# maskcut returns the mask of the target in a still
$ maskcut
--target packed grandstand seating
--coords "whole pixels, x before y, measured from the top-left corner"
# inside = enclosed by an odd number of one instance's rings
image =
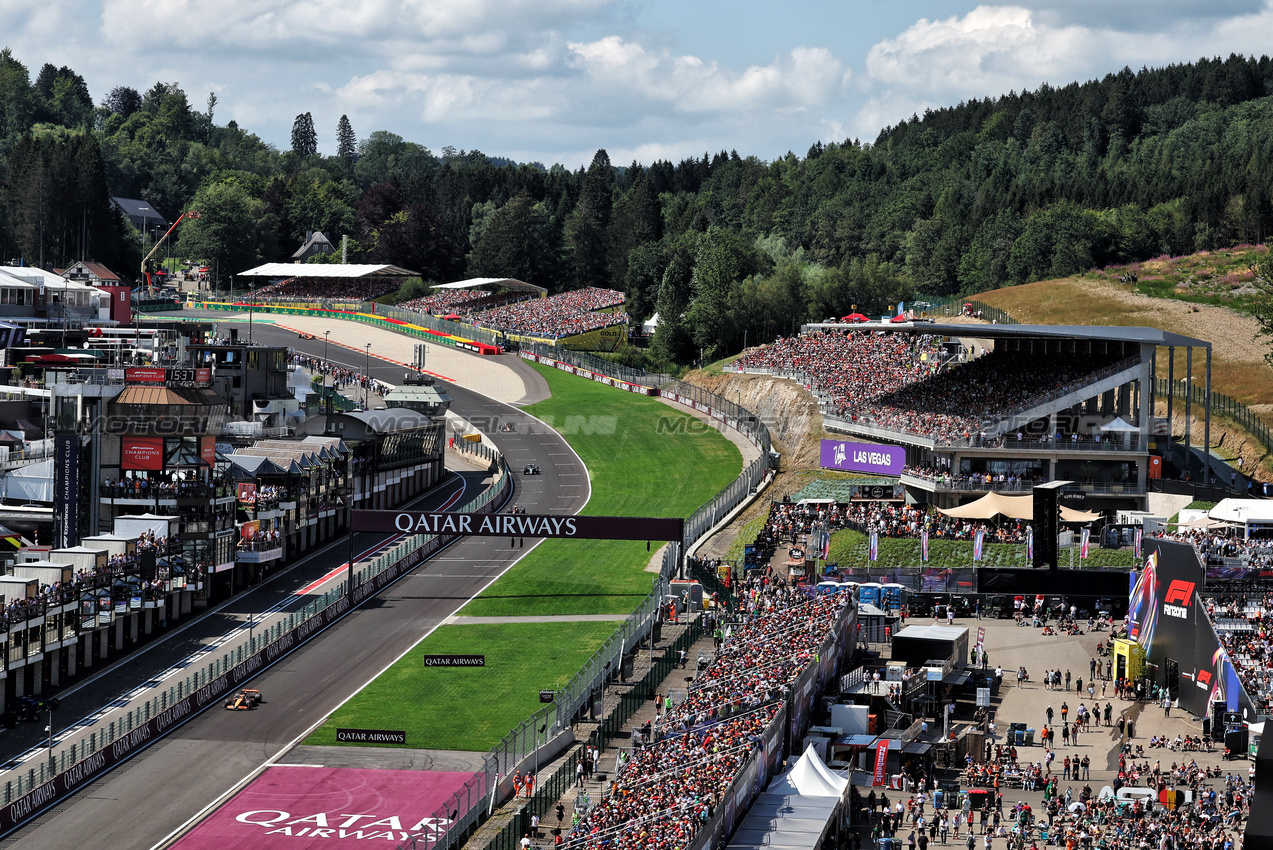
[[[472,314],[469,319],[475,326],[513,333],[560,339],[613,325],[626,323],[628,318],[625,312],[599,313],[593,311],[621,306],[624,299],[623,292],[592,287],[587,287],[547,298],[526,300]]]
[[[574,827],[565,845],[571,848],[605,848],[609,850],[673,849],[686,847],[722,800],[753,751],[760,748],[760,735],[780,710],[780,698],[814,657],[815,651],[829,631],[845,602],[839,597],[810,598],[789,588],[753,579],[744,590],[747,610],[742,627],[736,629],[710,663],[696,677],[686,698],[656,721],[651,742],[637,749],[616,776],[607,795]]]
[[[1260,714],[1273,713],[1273,596],[1210,600],[1208,610],[1216,627],[1217,636],[1228,654],[1244,688]]]
[[[528,298],[527,293],[494,293],[481,290],[444,290],[431,295],[402,302],[396,305],[400,309],[438,316],[458,315],[462,317],[501,305],[505,302]]]
[[[1072,355],[1061,361],[1048,357],[993,351],[962,364],[946,359],[935,337],[863,332],[826,331],[792,338],[782,338],[767,346],[747,351],[738,362],[740,370],[765,369],[802,377],[836,416],[845,417],[872,428],[917,434],[945,444],[976,439],[986,423],[994,421],[1021,404],[1045,393],[1059,390],[1109,364],[1109,358],[1096,355]]]
[[[1273,595],[1211,598],[1206,606],[1221,643],[1229,655],[1244,687],[1260,713],[1273,713]],[[1245,539],[1213,529],[1182,529],[1170,534],[1159,532],[1154,537],[1191,543],[1205,561],[1219,558],[1236,559],[1249,568],[1273,565],[1273,540]]]
[[[337,279],[296,277],[284,280],[255,289],[253,293],[254,298],[269,301],[312,301],[328,299],[359,300],[370,300],[394,291],[399,287],[402,281],[395,279]]]

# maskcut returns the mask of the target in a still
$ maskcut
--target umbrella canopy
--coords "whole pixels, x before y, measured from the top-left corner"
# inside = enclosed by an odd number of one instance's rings
[[[1033,519],[1033,496],[1006,496],[992,492],[968,504],[950,509],[937,509],[943,514],[960,518],[973,519],[988,519],[998,515],[1003,515],[1011,518],[1028,520]]]
[[[888,320],[892,323],[901,323],[905,322],[909,320],[904,314],[899,314]]]
[[[870,321],[868,317],[860,313],[852,313],[842,318],[841,322],[848,323],[861,323]]]

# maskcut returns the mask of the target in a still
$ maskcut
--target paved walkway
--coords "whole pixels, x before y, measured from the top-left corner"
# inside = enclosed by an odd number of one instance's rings
[[[1091,709],[1094,702],[1113,704],[1112,726],[1091,726],[1076,743],[1064,744],[1058,729],[1053,774],[1060,777],[1065,756],[1090,759],[1090,779],[1059,779],[1060,795],[1071,789],[1076,799],[1085,784],[1097,794],[1117,776],[1118,755],[1125,740],[1117,726],[1120,715],[1133,719],[1135,737],[1130,744],[1145,746],[1145,755],[1137,761],[1160,762],[1165,771],[1174,763],[1196,761],[1199,766],[1219,766],[1223,772],[1246,776],[1250,765],[1244,760],[1224,761],[1222,745],[1211,752],[1182,752],[1148,747],[1150,736],[1202,735],[1202,719],[1174,710],[1168,718],[1158,706],[1116,698],[1110,685],[1101,699],[1103,679],[1096,680],[1094,701],[1086,693],[1097,642],[1108,642],[1108,631],[1077,636],[1042,636],[1042,629],[1016,626],[1013,620],[979,620],[968,618],[955,620],[955,625],[970,629],[970,644],[975,642],[978,627],[986,628],[986,648],[991,666],[1003,666],[1004,676],[995,718],[1001,744],[1010,723],[1020,722],[1039,731],[1047,722],[1046,707],[1053,706],[1055,719],[1059,722],[1062,702],[1068,704],[1071,722],[1080,703]],[[1039,812],[1043,811],[1043,791],[1003,789],[1005,809],[1022,800]],[[1045,669],[1069,669],[1075,682],[1068,691],[1047,689],[1040,683]],[[1042,763],[1047,751],[1037,743],[1032,747],[1018,747],[1019,762]],[[1019,688],[1016,683],[1016,669],[1024,664],[1032,680]],[[868,827],[862,831],[864,846],[870,846]],[[1083,679],[1083,695],[1075,692],[1078,677]],[[1222,791],[1223,779],[1206,783]],[[910,828],[898,831],[903,843]],[[1103,673],[1105,658],[1099,658]],[[894,800],[896,792],[886,792]],[[994,846],[1005,846],[1001,839]],[[911,622],[926,622],[912,617]]]

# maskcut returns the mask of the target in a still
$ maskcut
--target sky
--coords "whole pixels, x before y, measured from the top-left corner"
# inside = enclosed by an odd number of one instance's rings
[[[1129,65],[1134,70],[1238,53],[1260,56],[1273,33],[1273,0],[1028,0],[1015,5],[980,5],[956,0],[408,0],[3,0],[0,4],[0,41],[36,75],[46,61],[83,74],[97,103],[116,84],[145,90],[158,81],[179,83],[200,111],[216,93],[215,123],[231,121],[283,150],[297,113],[312,113],[323,153],[335,153],[338,118],[346,113],[359,139],[383,129],[438,151],[447,147],[578,169],[604,147],[614,164],[671,160],[728,150],[770,161],[791,151],[802,157],[816,141],[875,140],[881,129],[922,111],[1010,91],[1098,78]]]

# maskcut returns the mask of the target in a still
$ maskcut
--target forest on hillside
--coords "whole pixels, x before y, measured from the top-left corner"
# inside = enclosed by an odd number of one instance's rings
[[[178,83],[157,83],[145,92],[116,85],[94,102],[87,81],[70,68],[44,65],[35,75],[7,48],[0,52],[0,257],[51,266],[92,258],[125,273],[138,267],[145,242],[109,205],[110,195],[144,199],[170,220],[193,208],[203,216],[181,227],[178,254],[212,263],[223,287],[232,273],[262,262],[287,260],[311,229],[349,239],[351,261],[391,262],[418,271],[427,283],[473,276],[515,277],[558,291],[589,285],[622,289],[634,320],[661,314],[652,357],[666,363],[718,356],[855,307],[869,313],[918,295],[970,294],[1007,284],[1070,274],[1106,264],[1263,241],[1273,226],[1273,60],[1240,56],[1110,74],[1101,80],[989,97],[929,112],[883,129],[875,140],[818,144],[769,162],[728,150],[673,162],[616,164],[600,149],[587,168],[519,164],[475,151],[437,150],[382,130],[359,137],[346,118],[328,129],[336,155],[319,154],[319,131],[307,111],[296,115],[290,150],[277,150],[234,122],[217,124],[215,94],[196,105]]]

